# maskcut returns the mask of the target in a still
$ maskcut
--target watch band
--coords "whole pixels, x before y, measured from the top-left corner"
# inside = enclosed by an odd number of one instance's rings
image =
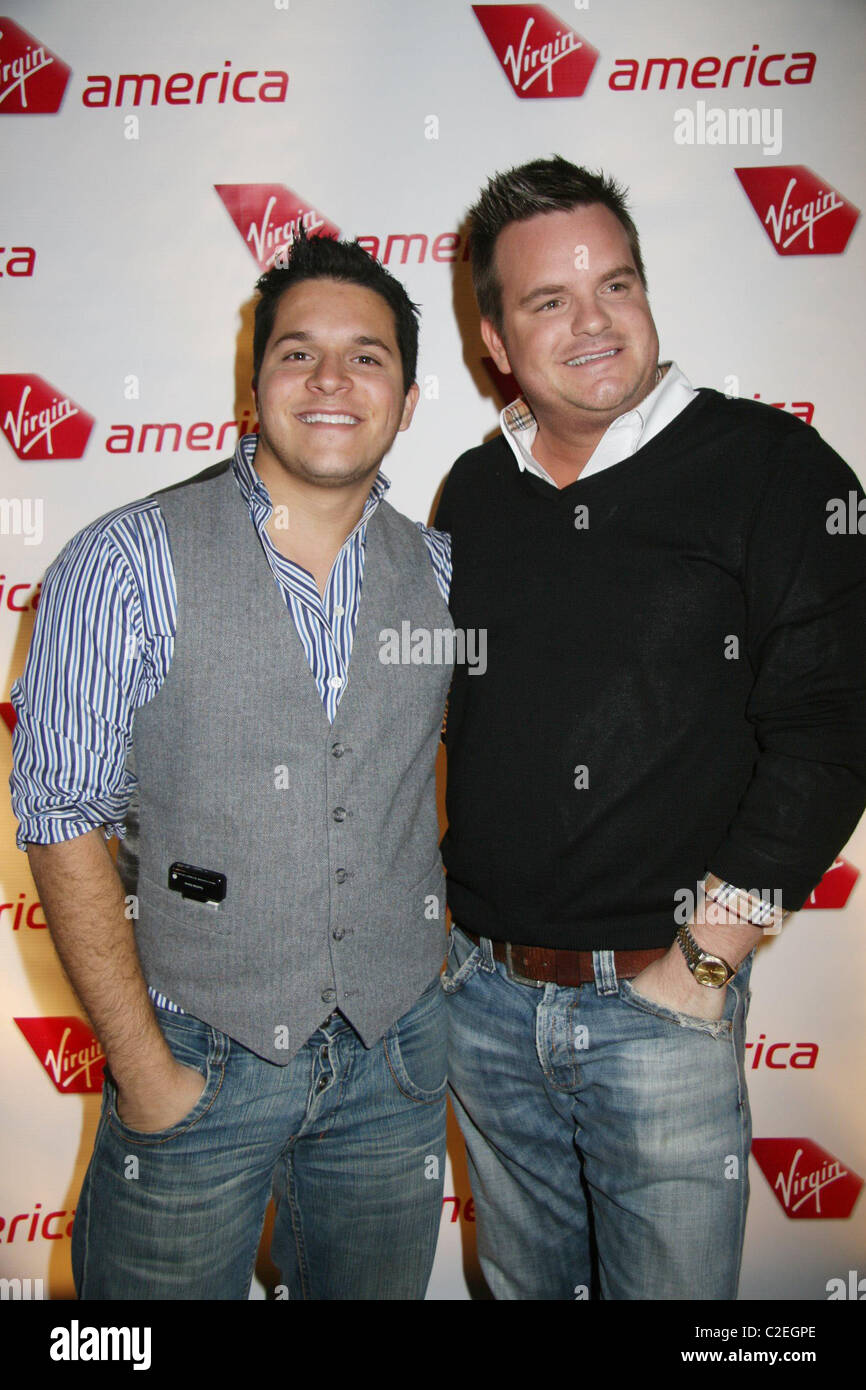
[[[692,974],[696,981],[703,986],[715,989],[723,988],[737,972],[724,959],[703,950],[695,940],[687,925],[683,924],[677,929],[676,938]]]

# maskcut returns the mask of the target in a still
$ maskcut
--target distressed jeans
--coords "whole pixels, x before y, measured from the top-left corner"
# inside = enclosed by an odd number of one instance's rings
[[[117,1116],[115,1086],[106,1078],[100,1122],[73,1229],[72,1254],[76,1290],[82,1299],[246,1299],[271,1190],[277,1205],[271,1253],[290,1299],[422,1300],[429,1279],[440,1222],[445,1158],[445,1004],[437,978],[413,1007],[369,1050],[339,1014],[324,1023],[285,1068],[265,1061],[200,1020],[157,1008],[158,1018],[174,1057],[206,1075],[205,1091],[192,1111],[170,1129],[148,1134],[128,1128]]]
[[[594,952],[595,982],[572,988],[546,984],[537,987],[512,981],[485,938],[478,947],[455,926],[442,985],[449,1012],[449,1086],[466,1145],[476,1213],[479,1258],[492,1294],[501,1299],[719,1300],[736,1298],[748,1196],[748,1157],[752,1134],[744,1068],[744,1036],[751,957],[747,957],[727,989],[723,1019],[715,1023],[676,1013],[641,997],[628,980],[617,981],[611,951]]]

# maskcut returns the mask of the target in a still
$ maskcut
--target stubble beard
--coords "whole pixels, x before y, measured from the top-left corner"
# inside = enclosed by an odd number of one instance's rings
[[[387,451],[377,460],[364,459],[347,471],[338,473],[322,469],[317,462],[300,454],[289,456],[284,448],[275,444],[267,434],[262,433],[260,426],[260,438],[265,445],[273,463],[286,477],[321,488],[334,489],[353,486],[368,478],[372,481],[376,474]]]

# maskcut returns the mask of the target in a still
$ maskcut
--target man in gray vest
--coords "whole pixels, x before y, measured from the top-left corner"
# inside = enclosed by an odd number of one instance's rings
[[[260,432],[242,437],[234,456],[190,480],[96,520],[71,540],[48,574],[26,670],[12,693],[17,715],[13,796],[20,832],[59,955],[105,1049],[107,1064],[101,1119],[74,1226],[73,1267],[80,1298],[244,1299],[248,1292],[268,1199],[276,1196],[273,1255],[282,1275],[278,1296],[317,1299],[423,1298],[438,1234],[445,1146],[445,1041],[438,973],[443,955],[444,896],[436,817],[434,764],[451,669],[449,643],[437,642],[438,662],[395,664],[382,655],[389,632],[448,631],[448,538],[415,526],[388,505],[379,464],[416,405],[417,313],[400,284],[357,245],[301,236],[287,264],[262,276],[254,330],[254,380]],[[125,838],[119,875],[105,843],[113,832]]]

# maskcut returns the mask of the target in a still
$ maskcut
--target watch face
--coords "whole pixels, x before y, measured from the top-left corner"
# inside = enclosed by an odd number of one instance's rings
[[[721,988],[728,981],[728,969],[721,959],[705,958],[696,965],[694,972],[694,978],[702,985],[714,988]]]

